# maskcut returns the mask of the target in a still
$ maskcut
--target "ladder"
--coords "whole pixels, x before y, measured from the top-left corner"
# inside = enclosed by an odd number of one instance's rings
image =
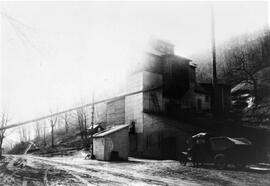
[[[155,92],[151,92],[150,95],[151,100],[153,104],[153,112],[160,113],[161,111],[159,103],[157,96]]]

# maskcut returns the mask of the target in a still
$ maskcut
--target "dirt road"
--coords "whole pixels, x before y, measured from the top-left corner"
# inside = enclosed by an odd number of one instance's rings
[[[136,159],[130,158],[130,162],[123,162],[119,163],[113,162],[102,162],[94,160],[84,160],[83,156],[63,157],[55,157],[49,158],[26,155],[19,156],[8,156],[4,159],[0,161],[0,185],[32,185],[37,186],[70,185],[74,186],[87,185],[192,185],[265,185],[270,185],[270,173],[259,173],[247,171],[223,170],[224,171],[216,170],[212,166],[201,168],[195,168],[191,166],[184,167],[175,161],[161,161]]]

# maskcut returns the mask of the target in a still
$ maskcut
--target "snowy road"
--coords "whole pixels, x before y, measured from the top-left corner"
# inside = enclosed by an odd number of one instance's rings
[[[83,156],[61,157],[53,157],[49,158],[45,157],[40,157],[28,155],[22,155],[18,156],[8,156],[3,160],[0,161],[0,185],[40,185],[44,186],[63,185],[70,185],[74,186],[87,185],[191,185],[189,186],[201,185],[270,185],[270,173],[265,174],[250,172],[227,170],[221,171],[210,168],[194,168],[190,166],[185,167],[181,166],[178,162],[169,160],[168,161],[146,160],[130,158],[130,162],[104,162],[93,160],[84,160]]]
[[[0,179],[4,179],[1,182],[10,185],[198,185],[198,184],[188,181],[163,177],[156,175],[146,174],[142,171],[145,166],[145,162],[135,161],[117,163],[101,162],[94,160],[85,160],[81,158],[48,158],[25,155],[19,156],[8,156],[1,164],[1,173]],[[141,165],[142,169],[139,169]]]

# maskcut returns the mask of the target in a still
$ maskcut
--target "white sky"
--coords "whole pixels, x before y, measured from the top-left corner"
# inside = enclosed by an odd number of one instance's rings
[[[31,119],[49,113],[49,110],[59,110],[73,106],[83,99],[85,103],[91,99],[93,84],[97,90],[96,94],[102,95],[105,87],[113,87],[125,79],[125,69],[131,61],[133,50],[145,43],[150,36],[158,37],[171,41],[176,47],[176,53],[188,57],[193,54],[210,48],[210,13],[209,3],[199,2],[108,2],[2,2],[1,11],[1,26],[2,30],[1,41],[1,80],[2,104],[3,108],[10,113],[13,122]],[[267,24],[267,2],[215,2],[216,35],[217,43],[224,41],[235,35],[258,30]]]

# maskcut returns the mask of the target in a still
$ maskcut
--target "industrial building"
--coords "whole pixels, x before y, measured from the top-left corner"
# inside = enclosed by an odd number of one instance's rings
[[[171,43],[160,40],[151,40],[148,48],[146,52],[142,53],[138,61],[134,62],[128,77],[125,96],[120,96],[106,103],[106,128],[110,128],[116,126],[125,124],[129,124],[129,155],[139,157],[159,159],[176,159],[178,154],[186,148],[186,139],[191,135],[202,130],[199,127],[185,123],[179,117],[181,114],[207,112],[211,111],[211,92],[196,82],[196,65],[189,59],[174,54],[174,47]],[[129,93],[139,92],[130,96]]]

